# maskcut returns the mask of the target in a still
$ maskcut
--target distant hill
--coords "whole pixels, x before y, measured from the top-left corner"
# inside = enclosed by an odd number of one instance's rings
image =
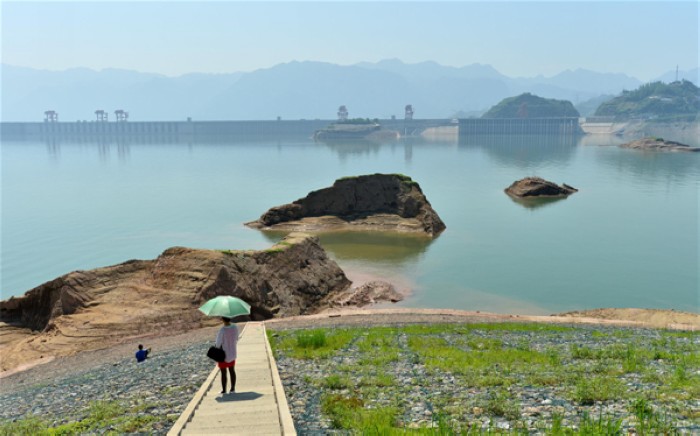
[[[687,70],[679,70],[676,75],[676,70],[669,71],[660,76],[652,81],[659,81],[669,83],[676,81],[687,80],[693,82],[696,86],[700,86],[700,69],[698,68]]]
[[[601,104],[614,98],[614,95],[605,94],[600,96],[575,104],[575,107],[582,117],[586,117],[593,116],[595,112]]]
[[[579,117],[579,114],[571,102],[563,100],[547,99],[529,93],[525,93],[518,96],[504,99],[484,114],[481,118],[536,118],[559,117]]]
[[[412,104],[417,118],[450,118],[457,114],[480,114],[506,97],[527,92],[544,97],[581,102],[605,94],[619,94],[622,90],[635,88],[641,84],[640,80],[621,74],[601,73],[585,70],[568,70],[551,77],[513,78],[500,73],[490,65],[474,64],[458,67],[445,66],[434,62],[407,64],[394,58],[373,63],[364,62],[353,65],[339,65],[321,62],[290,62],[255,71],[220,74],[197,73],[174,77],[125,70],[107,69],[97,71],[83,68],[60,71],[49,71],[2,65],[2,121],[41,121],[44,110],[57,110],[61,121],[94,120],[94,110],[101,109],[108,111],[111,119],[114,110],[123,109],[129,112],[131,120],[183,120],[191,116],[194,120],[266,119],[334,119],[339,105],[346,105],[352,117],[385,118],[402,117],[405,105]]]
[[[657,118],[680,117],[693,118],[700,114],[700,89],[690,81],[684,80],[667,84],[659,81],[643,85],[632,91],[623,91],[621,95],[601,104],[594,114],[597,116],[612,116],[624,118],[634,117]]]

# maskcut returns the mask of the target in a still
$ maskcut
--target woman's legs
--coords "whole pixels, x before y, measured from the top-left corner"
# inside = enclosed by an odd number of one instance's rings
[[[231,376],[231,388],[230,392],[235,392],[236,379],[235,366],[232,366],[228,368]],[[225,390],[225,384],[224,386],[224,392]]]
[[[220,368],[221,374],[222,393],[226,393],[227,379],[227,373],[225,368]],[[235,384],[235,379],[233,379],[233,380]]]

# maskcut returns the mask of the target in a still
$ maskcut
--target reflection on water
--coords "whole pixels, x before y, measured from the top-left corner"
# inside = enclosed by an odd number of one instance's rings
[[[688,181],[689,174],[700,175],[700,153],[684,152],[649,151],[614,147],[610,148],[603,147],[595,152],[595,158],[604,166],[613,171],[627,173],[635,178],[649,182],[655,180],[665,180]]]
[[[508,195],[509,198],[515,203],[528,209],[536,209],[551,205],[555,203],[568,198],[563,196],[561,197],[531,197],[521,198],[515,197]]]
[[[433,241],[433,239],[426,236],[407,233],[342,231],[334,231],[332,232],[316,233],[322,246],[338,260],[358,260],[400,265],[410,262],[418,262]],[[272,243],[276,243],[290,232],[276,231],[262,231],[264,237]]]
[[[377,154],[382,146],[382,143],[360,139],[354,139],[352,140],[330,140],[318,141],[319,144],[322,144],[339,155],[340,161],[347,161],[347,159],[355,156]]]
[[[431,141],[419,136],[408,136],[395,141],[385,142],[379,142],[361,139],[343,140],[328,140],[318,141],[318,143],[323,145],[337,154],[342,163],[354,157],[366,155],[377,155],[383,149],[389,149],[393,151],[397,149],[402,149],[405,163],[411,163],[413,158],[414,150],[420,148],[433,147],[437,146],[442,147],[453,145],[455,141]]]
[[[543,163],[558,164],[567,164],[575,154],[578,136],[570,135],[471,135],[460,137],[458,146],[462,150],[481,149],[496,161],[505,165],[521,168],[526,168]]]

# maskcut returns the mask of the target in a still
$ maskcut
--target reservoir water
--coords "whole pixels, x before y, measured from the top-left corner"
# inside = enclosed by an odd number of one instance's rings
[[[4,300],[71,271],[115,264],[131,259],[152,259],[172,245],[216,249],[264,249],[282,236],[245,228],[242,223],[258,218],[266,209],[304,197],[309,191],[330,186],[338,177],[374,173],[404,173],[417,181],[448,229],[434,240],[414,236],[377,233],[335,233],[321,237],[322,244],[355,281],[383,277],[410,294],[400,307],[450,308],[511,313],[541,314],[601,307],[669,308],[699,312],[698,201],[700,174],[700,153],[649,153],[617,148],[617,138],[588,136],[581,138],[496,136],[472,138],[466,142],[411,141],[383,144],[360,143],[331,145],[303,140],[139,144],[7,141],[2,143],[2,259],[1,296]],[[524,176],[537,176],[581,190],[567,199],[526,207],[511,200],[502,190]]]

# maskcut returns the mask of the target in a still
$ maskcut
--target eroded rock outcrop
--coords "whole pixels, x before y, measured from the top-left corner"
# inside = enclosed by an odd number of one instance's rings
[[[334,294],[328,301],[329,306],[336,307],[354,306],[359,307],[364,307],[373,304],[383,302],[390,302],[395,303],[403,300],[404,296],[398,292],[393,284],[383,281],[374,280],[363,284],[357,287],[350,289],[338,294]]]
[[[512,197],[523,199],[524,198],[536,198],[541,197],[548,198],[565,197],[579,190],[566,184],[558,185],[538,177],[527,177],[517,181],[504,190],[505,192]]]
[[[421,190],[420,186],[408,176],[396,174],[374,174],[337,179],[332,187],[311,192],[307,196],[292,203],[271,208],[256,221],[247,223],[248,226],[263,229],[308,230],[318,231],[339,229],[354,230],[387,230],[421,232],[431,236],[436,236],[445,229],[445,225],[433,209]]]
[[[620,147],[640,150],[659,151],[677,151],[700,152],[700,147],[692,147],[688,145],[673,141],[669,141],[659,138],[648,137],[626,143],[620,145]]]
[[[302,234],[291,234],[270,249],[259,251],[228,251],[202,250],[180,247],[170,248],[155,260],[131,261],[118,265],[86,271],[72,272],[28,291],[25,295],[0,302],[0,346],[4,348],[1,369],[6,370],[24,362],[48,356],[65,356],[81,350],[103,348],[131,337],[173,334],[202,326],[208,320],[196,309],[205,301],[217,295],[226,294],[239,296],[252,305],[251,318],[256,319],[313,313],[323,308],[327,299],[348,290],[352,284],[335,262],[327,256],[315,237]],[[24,335],[18,335],[18,328],[24,330]]]

